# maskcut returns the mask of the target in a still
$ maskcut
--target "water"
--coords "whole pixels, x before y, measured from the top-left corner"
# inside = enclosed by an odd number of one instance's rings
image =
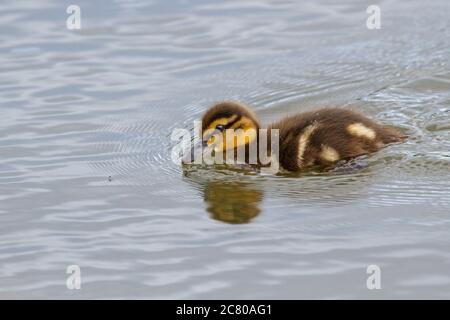
[[[450,3],[445,0],[424,4],[419,1],[381,1],[381,30],[366,29],[367,6],[371,4],[354,0],[301,2],[287,0],[243,1],[77,1],[82,11],[82,30],[69,30],[65,28],[67,1],[1,1],[0,18],[0,298],[450,298],[450,18]],[[169,159],[174,142],[169,138],[174,128],[190,128],[210,104],[222,99],[235,99],[251,105],[265,124],[292,113],[324,106],[344,106],[357,109],[412,136],[406,143],[393,146],[331,172],[273,176],[220,168],[194,169],[186,173]],[[366,289],[366,267],[375,264],[381,268],[381,290]],[[81,290],[68,290],[66,267],[75,264],[81,267]]]

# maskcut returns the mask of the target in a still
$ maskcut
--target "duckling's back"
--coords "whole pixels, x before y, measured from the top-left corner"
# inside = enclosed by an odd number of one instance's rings
[[[280,144],[279,149],[279,157],[281,166],[285,169],[292,171],[297,171],[310,165],[320,165],[327,166],[339,160],[351,158],[376,151],[390,143],[402,141],[404,137],[395,130],[379,124],[359,113],[348,109],[332,108],[327,108],[290,116],[272,124],[268,129],[279,129]]]

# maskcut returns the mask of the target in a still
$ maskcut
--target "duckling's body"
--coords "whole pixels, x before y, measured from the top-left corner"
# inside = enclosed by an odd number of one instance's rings
[[[347,109],[331,108],[326,108],[318,110],[299,114],[285,118],[269,126],[269,129],[279,129],[279,160],[282,167],[290,171],[297,171],[312,165],[326,166],[343,159],[349,159],[376,151],[390,143],[401,141],[403,137],[394,130],[378,124],[361,114]]]
[[[270,146],[271,130],[279,129],[279,150],[278,161],[283,169],[291,171],[298,171],[313,165],[329,166],[340,160],[352,158],[377,151],[390,143],[402,141],[405,137],[395,130],[376,123],[360,113],[348,109],[332,108],[324,108],[287,117],[268,126],[267,134]],[[246,162],[250,161],[248,154],[252,144],[258,144],[260,124],[255,115],[249,108],[237,102],[228,101],[216,104],[207,111],[202,119],[202,127],[204,143],[217,149],[225,151],[238,148],[245,142]],[[218,142],[210,138],[218,133],[222,135],[225,142],[226,129],[233,129],[254,130],[256,134],[251,134],[240,140],[235,138],[233,145]],[[258,158],[257,164],[262,165]],[[257,145],[257,150],[261,147]]]

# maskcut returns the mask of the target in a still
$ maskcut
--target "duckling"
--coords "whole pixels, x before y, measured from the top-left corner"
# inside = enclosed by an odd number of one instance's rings
[[[287,117],[269,125],[266,132],[270,146],[271,130],[278,129],[279,143],[279,151],[278,160],[281,168],[288,171],[299,171],[312,166],[328,167],[341,160],[348,160],[363,155],[375,152],[389,144],[402,141],[407,138],[394,129],[377,123],[362,114],[348,109],[334,108],[325,108],[302,113]],[[254,147],[259,148],[258,144],[261,126],[255,114],[246,105],[233,101],[226,101],[215,104],[202,116],[202,137],[204,146],[214,147],[214,150],[223,152],[245,146],[245,162],[250,164],[250,150]],[[226,129],[241,129],[234,139],[226,139]],[[258,158],[255,165],[262,166],[260,159]],[[222,139],[217,139],[217,133],[222,134]],[[239,137],[245,132],[245,136]]]

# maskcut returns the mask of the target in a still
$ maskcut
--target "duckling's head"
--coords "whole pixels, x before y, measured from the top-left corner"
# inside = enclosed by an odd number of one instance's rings
[[[191,152],[185,155],[182,159],[183,164],[199,163],[197,159],[201,160],[208,159],[212,156],[221,158],[220,153],[224,156],[229,154],[228,150],[232,150],[234,154],[238,154],[241,147],[245,152],[246,160],[251,146],[255,147],[257,142],[259,123],[253,112],[246,106],[240,103],[232,101],[224,101],[214,105],[206,112],[202,118],[202,132],[201,141],[192,147]]]
[[[210,147],[213,147],[216,152],[220,151],[224,152],[229,149],[235,149],[256,141],[260,125],[254,113],[246,106],[240,103],[232,101],[225,101],[216,104],[209,109],[204,115],[202,119],[202,132],[204,144]],[[233,137],[227,136],[232,134]]]

